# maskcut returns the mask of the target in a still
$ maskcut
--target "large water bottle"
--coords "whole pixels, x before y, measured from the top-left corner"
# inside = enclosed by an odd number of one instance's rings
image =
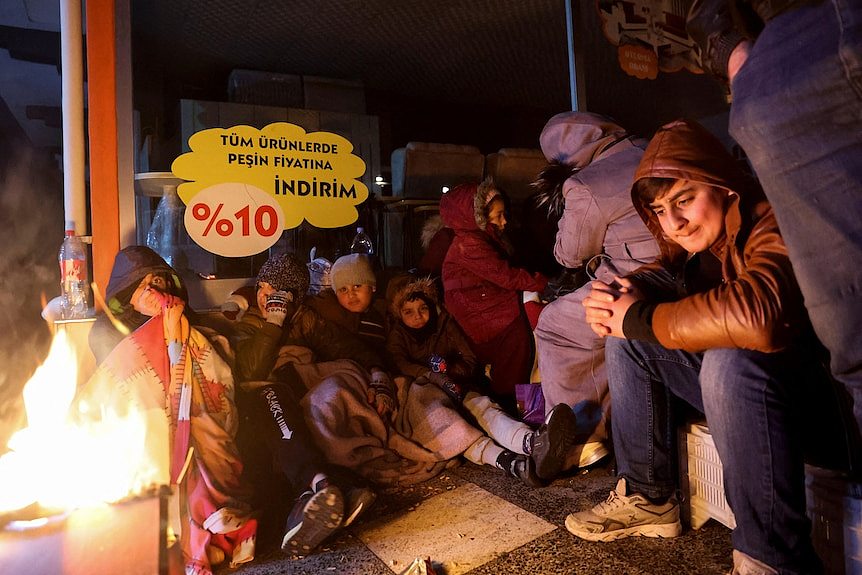
[[[87,317],[89,311],[88,300],[89,285],[88,280],[87,249],[80,237],[75,235],[73,222],[67,221],[64,240],[61,246],[58,257],[61,275],[61,306],[63,319],[81,319]]]
[[[350,252],[364,254],[370,256],[374,254],[374,247],[371,239],[365,232],[363,227],[357,227],[357,232],[352,241],[350,247]]]

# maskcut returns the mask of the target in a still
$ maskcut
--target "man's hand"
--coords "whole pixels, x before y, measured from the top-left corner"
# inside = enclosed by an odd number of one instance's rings
[[[623,320],[628,309],[634,302],[644,298],[627,278],[616,277],[612,285],[598,280],[591,282],[592,290],[582,303],[585,308],[587,322],[596,334],[601,337],[612,336],[624,338],[623,329]]]

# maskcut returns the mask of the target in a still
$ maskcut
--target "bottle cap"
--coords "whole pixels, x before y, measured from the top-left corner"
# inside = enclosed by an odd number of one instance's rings
[[[66,236],[75,235],[75,224],[74,220],[66,220],[65,223],[65,234]]]
[[[364,228],[360,226],[361,227],[357,227],[357,233],[364,233]]]

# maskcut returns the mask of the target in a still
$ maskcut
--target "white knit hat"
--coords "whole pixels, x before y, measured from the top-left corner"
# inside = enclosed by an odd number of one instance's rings
[[[348,254],[337,259],[331,269],[331,275],[333,288],[337,291],[343,286],[364,285],[376,287],[376,278],[369,259],[366,255],[360,254]]]

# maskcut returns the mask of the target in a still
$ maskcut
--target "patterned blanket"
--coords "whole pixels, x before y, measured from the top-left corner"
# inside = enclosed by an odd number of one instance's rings
[[[234,384],[230,368],[214,350],[210,342],[181,315],[174,325],[166,325],[169,320],[160,315],[154,317],[123,340],[103,362],[83,389],[82,397],[101,407],[103,413],[109,410],[120,413],[135,409],[143,413],[161,408],[167,421],[168,438],[154,426],[148,431],[149,453],[166,452],[171,454],[158,464],[165,467],[161,476],[169,478],[174,490],[175,529],[179,534],[187,575],[212,575],[210,558],[229,558],[232,567],[253,560],[257,522],[250,517],[249,492],[240,480],[242,466],[234,441],[238,421],[234,399]],[[179,339],[179,345],[169,354],[167,340]]]

